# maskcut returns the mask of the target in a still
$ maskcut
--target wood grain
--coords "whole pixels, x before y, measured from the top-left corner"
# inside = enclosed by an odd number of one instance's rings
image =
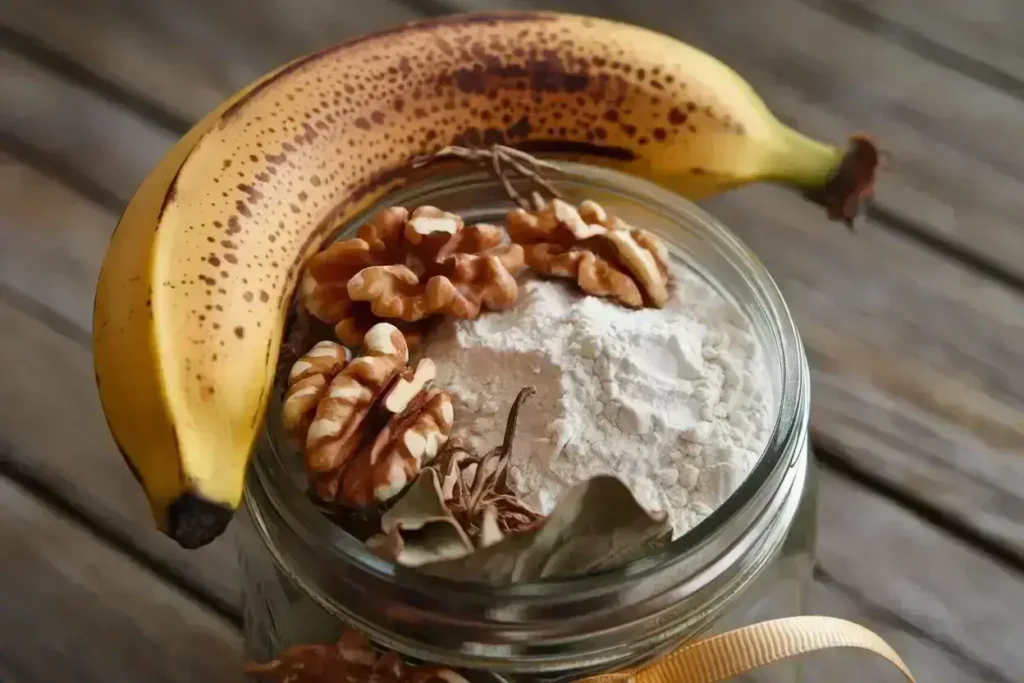
[[[1020,634],[1024,632],[1024,577],[999,566],[965,546],[943,535],[906,511],[826,471],[821,476],[818,553],[820,565],[834,581],[862,597],[863,602],[883,607],[907,626],[943,649],[981,666],[985,677],[956,679],[1020,681],[1024,675],[1024,653],[1020,646]],[[923,661],[919,671],[907,651],[908,662],[921,681],[931,681],[931,664]],[[877,680],[866,675],[859,680]]]
[[[1,457],[16,464],[122,541],[201,586],[219,603],[236,608],[239,600],[238,570],[232,531],[205,548],[193,551],[184,550],[155,530],[143,493],[130,474],[109,435],[96,392],[89,351],[77,341],[61,335],[32,316],[0,298],[0,354],[5,368],[0,387],[0,437]]]
[[[31,683],[78,681],[213,681],[240,681],[240,636],[237,631],[198,604],[30,496],[12,483],[0,478],[0,545],[4,550],[0,571],[0,667],[4,681]]]
[[[814,428],[844,452],[889,481],[1020,555],[1024,554],[1024,500],[1024,465],[1018,456],[1023,450],[1024,360],[1017,339],[1023,322],[1019,295],[875,226],[867,225],[863,233],[852,238],[823,220],[820,211],[775,188],[747,188],[710,204],[758,252],[781,283],[806,338],[815,370]],[[61,110],[82,111],[97,124],[86,132],[100,136],[125,131],[132,144],[110,144],[104,173],[97,174],[118,196],[127,196],[170,140],[168,135],[92,94],[22,62],[8,60],[14,72],[27,74],[41,94],[29,102],[58,101],[59,108],[30,105],[30,116],[15,108],[2,115],[20,124],[16,131],[87,172],[97,151],[93,143],[61,132]],[[38,273],[60,272],[60,264],[40,260]],[[91,290],[94,279],[82,283],[82,291]]]
[[[0,49],[0,92],[19,94],[10,106],[0,107],[0,131],[37,150],[55,163],[65,166],[75,175],[87,178],[126,204],[134,190],[176,137],[83,87],[73,84],[13,53]]]
[[[387,27],[420,16],[398,0],[377,0],[357,6],[343,6],[332,0],[302,0],[301,4],[280,0],[265,0],[255,3],[238,0],[162,2],[138,2],[131,0],[2,0],[0,10],[4,23],[64,53],[122,87],[155,99],[170,111],[187,120],[197,120],[229,94],[260,75],[297,56],[356,34]]]
[[[812,369],[812,426],[818,438],[866,471],[948,515],[1020,557],[1024,557],[1024,392],[1024,350],[1017,341],[1024,326],[1024,297],[870,223],[852,237],[824,222],[817,209],[784,191],[760,186],[718,198],[705,205],[744,239],[775,276],[802,333]]]
[[[117,215],[85,199],[80,195],[6,154],[0,149],[0,282],[24,297],[40,303],[76,326],[80,332],[77,336],[80,340],[87,336],[92,326],[92,308],[97,277],[108,242],[117,220]]]
[[[814,370],[814,427],[819,439],[877,476],[1024,558],[1024,354],[1018,341],[1024,326],[1021,295],[870,223],[854,238],[825,223],[819,212],[778,189],[750,188],[707,204],[752,246],[776,276],[801,327]],[[838,139],[858,123],[880,132],[896,157],[880,193],[883,200],[1017,272],[1023,247],[1014,234],[1023,215],[1017,180],[1024,154],[1011,144],[1024,114],[1010,97],[794,0],[722,4],[698,0],[668,15],[641,3],[590,4],[588,11],[652,25],[707,47],[739,68],[785,118],[816,134]],[[186,554],[152,531],[142,497],[109,440],[93,387],[88,350],[79,343],[88,329],[95,274],[114,216],[9,159],[0,156],[0,282],[20,297],[0,303],[0,337],[0,357],[13,368],[0,383],[0,438],[17,462],[118,537],[230,602],[237,599],[233,556],[223,544]],[[924,680],[1021,680],[1024,664],[1007,635],[1024,632],[1012,608],[1021,603],[1020,579],[901,510],[827,474],[822,497],[821,564],[835,581],[896,614],[895,626],[825,585],[825,609],[856,609],[854,619],[904,640],[908,660]],[[250,77],[286,58],[281,49],[304,52],[311,32],[325,30],[327,9],[259,14],[292,42],[280,49],[271,34],[236,29],[255,52],[236,53],[208,36],[233,34],[221,7],[198,10],[179,2],[176,19],[142,3],[0,0],[0,11],[105,75],[190,117],[199,115]],[[20,95],[14,106],[0,108],[0,132],[14,136],[125,200],[173,138],[110,100],[0,49],[0,88]],[[62,334],[28,311],[33,300],[75,326]],[[0,657],[0,672],[36,681],[35,665]],[[847,680],[864,665],[823,663],[821,680]],[[368,27],[353,17],[352,31]],[[181,30],[201,36],[185,42]],[[97,10],[90,20],[80,8]]]
[[[0,353],[6,369],[0,385],[0,440],[4,458],[12,460],[116,536],[176,572],[204,586],[220,603],[237,609],[239,590],[232,532],[201,551],[185,551],[155,531],[144,497],[121,459],[107,429],[96,390],[91,359],[91,314],[96,280],[106,246],[117,216],[0,152],[0,330]]]
[[[1011,683],[1011,679],[1005,677],[984,663],[973,660],[938,644],[888,610],[867,604],[861,599],[852,597],[849,591],[833,582],[817,580],[813,585],[811,594],[810,613],[839,617],[867,627],[879,635],[897,651],[919,681],[931,683]],[[862,652],[838,649],[813,654],[804,658],[804,673],[807,683],[856,683],[899,681],[899,676],[888,662]]]
[[[887,39],[908,46],[934,58],[957,64],[979,77],[1017,92],[1018,97],[1024,84],[1024,45],[1021,41],[1019,29],[1024,23],[1024,6],[1014,0],[973,0],[969,2],[954,0],[937,0],[925,2],[921,0],[810,0],[824,9],[859,24],[871,26],[873,31]]]

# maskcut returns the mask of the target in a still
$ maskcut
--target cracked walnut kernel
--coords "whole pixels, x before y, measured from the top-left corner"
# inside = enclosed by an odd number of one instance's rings
[[[560,199],[553,199],[537,211],[531,213],[519,207],[508,214],[507,227],[512,241],[523,245],[525,262],[534,270],[544,275],[572,279],[587,293],[612,299],[628,307],[662,307],[668,301],[668,252],[659,239],[650,232],[632,227],[620,219],[610,216],[598,203],[588,200],[577,208]]]

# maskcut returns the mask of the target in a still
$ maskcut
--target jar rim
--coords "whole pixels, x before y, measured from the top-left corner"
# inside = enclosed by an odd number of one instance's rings
[[[608,191],[665,214],[671,221],[696,227],[737,272],[755,298],[776,345],[781,375],[774,425],[760,456],[736,490],[704,519],[660,551],[623,565],[575,576],[500,585],[446,579],[399,566],[372,553],[365,545],[332,522],[313,504],[289,474],[285,459],[292,459],[275,447],[273,438],[264,438],[268,445],[253,460],[253,475],[247,478],[245,497],[260,526],[260,509],[266,500],[302,543],[317,546],[325,561],[355,568],[368,578],[391,586],[399,582],[405,593],[424,593],[434,596],[457,595],[460,600],[530,604],[568,593],[576,596],[650,578],[690,557],[741,517],[751,525],[782,484],[785,471],[795,458],[793,444],[805,438],[809,411],[808,370],[796,326],[776,283],[762,263],[740,239],[709,213],[672,191],[626,173],[579,163],[558,161],[561,173],[551,181],[556,188],[574,184]],[[491,187],[498,182],[485,172],[473,170],[415,183],[389,194],[345,224],[347,233],[384,205],[411,205],[424,202],[415,199],[453,188]]]
[[[795,323],[773,278],[752,251],[720,221],[692,202],[659,186],[625,173],[574,162],[559,162],[563,172],[553,183],[557,189],[560,180],[579,181],[589,185],[596,184],[668,210],[676,220],[681,219],[707,230],[736,265],[741,265],[760,294],[781,354],[782,389],[774,425],[760,456],[736,490],[706,517],[659,552],[623,565],[576,576],[544,579],[499,586],[447,579],[413,571],[415,576],[424,578],[424,588],[456,585],[461,587],[482,586],[494,597],[528,597],[536,592],[536,587],[585,589],[590,581],[602,581],[615,576],[630,577],[652,570],[698,547],[749,503],[767,482],[785,454],[795,434],[806,428],[806,410],[801,410],[803,350]],[[294,491],[281,490],[272,498],[290,508],[289,517],[308,532],[300,535],[341,543],[339,549],[371,571],[393,578],[401,567],[372,553],[366,546],[326,518],[297,486]],[[487,172],[473,171],[410,185],[384,197],[388,205],[416,204],[408,201],[419,195],[428,195],[442,187],[488,185],[496,182]],[[346,232],[379,210],[381,202],[377,202],[347,223]],[[262,484],[280,488],[281,476],[267,480],[266,471],[257,464],[256,470]],[[276,459],[283,456],[269,438]],[[333,538],[340,532],[346,540]]]

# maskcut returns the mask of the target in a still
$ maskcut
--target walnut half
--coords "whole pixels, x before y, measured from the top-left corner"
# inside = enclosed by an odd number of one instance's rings
[[[342,475],[337,501],[349,507],[359,508],[388,501],[399,493],[417,477],[423,465],[432,461],[447,441],[453,424],[454,412],[450,395],[440,390],[430,390],[417,394],[402,412],[392,417],[369,446],[359,453]]]
[[[554,199],[533,214],[518,207],[507,215],[507,229],[513,241],[524,246],[524,259],[531,268],[544,275],[572,279],[587,293],[612,299],[628,307],[639,308],[646,306],[660,308],[667,302],[669,268],[667,251],[661,241],[650,232],[632,227],[620,219],[610,216],[597,202],[585,201],[577,208],[559,199]]]
[[[410,214],[404,207],[391,207],[380,212],[358,230],[356,238],[335,242],[311,258],[303,274],[300,292],[301,301],[314,317],[334,325],[337,336],[348,345],[358,341],[370,324],[387,319],[404,332],[413,347],[431,319],[444,315],[475,319],[483,309],[502,310],[516,304],[518,289],[514,275],[524,267],[523,248],[515,244],[504,245],[501,228],[486,223],[466,227],[460,217],[431,206],[421,206]]]
[[[363,355],[351,360],[346,348],[332,342],[320,342],[293,365],[284,405],[284,421],[292,437],[301,441],[304,436],[306,469],[317,496],[325,502],[336,502],[351,508],[360,508],[387,501],[405,488],[419,473],[424,463],[433,459],[448,439],[454,419],[452,400],[448,393],[429,388],[436,375],[436,365],[429,359],[421,359],[414,368],[408,367],[408,346],[402,333],[390,323],[377,323],[363,338]]]
[[[303,444],[317,408],[327,389],[328,384],[351,361],[351,354],[346,347],[331,341],[321,341],[316,344],[293,364],[288,376],[287,387],[283,401],[283,425],[286,435],[297,445]]]
[[[389,323],[378,323],[365,335],[363,355],[353,360],[335,376],[317,407],[315,416],[308,430],[306,440],[306,466],[310,473],[336,472],[343,467],[362,442],[366,417],[372,405],[396,375],[404,369],[408,360],[408,348],[404,337],[400,331]]]

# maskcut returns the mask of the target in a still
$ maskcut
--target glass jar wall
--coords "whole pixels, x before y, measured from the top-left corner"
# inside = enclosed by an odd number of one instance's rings
[[[767,619],[804,613],[811,577],[815,524],[813,463],[806,440],[809,403],[807,363],[794,325],[775,284],[754,256],[720,224],[688,202],[642,180],[587,166],[569,164],[554,184],[571,201],[596,200],[612,213],[661,236],[673,257],[699,273],[746,316],[763,349],[774,389],[776,422],[764,452],[740,487],[715,511],[662,552],[623,567],[572,578],[493,587],[442,580],[396,566],[369,553],[361,543],[330,522],[307,498],[300,459],[280,436],[280,404],[271,402],[267,433],[253,461],[246,488],[246,513],[240,517],[247,660],[265,662],[290,645],[332,641],[345,625],[361,629],[376,643],[414,658],[515,681],[571,679],[645,661],[692,638]],[[387,197],[387,205],[433,205],[462,215],[467,221],[501,223],[510,205],[498,182],[484,174],[469,173],[426,182]],[[750,681],[798,681],[796,665],[787,663],[744,678]]]

